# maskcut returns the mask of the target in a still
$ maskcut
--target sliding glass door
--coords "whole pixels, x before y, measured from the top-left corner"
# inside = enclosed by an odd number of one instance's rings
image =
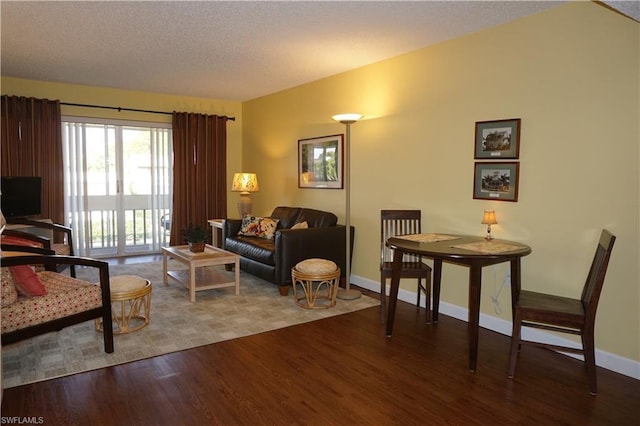
[[[156,252],[164,245],[168,244],[170,220],[172,170],[171,137],[170,125],[150,123],[102,121],[65,117],[63,121],[63,138],[65,169],[65,197],[70,226],[74,228],[75,244],[80,254],[94,257]]]

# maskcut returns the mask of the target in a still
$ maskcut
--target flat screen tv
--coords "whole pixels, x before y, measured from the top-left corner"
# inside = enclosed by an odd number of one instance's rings
[[[42,195],[41,188],[41,177],[13,176],[11,177],[0,177],[0,207],[5,217],[24,217],[37,215],[41,214],[41,199]]]

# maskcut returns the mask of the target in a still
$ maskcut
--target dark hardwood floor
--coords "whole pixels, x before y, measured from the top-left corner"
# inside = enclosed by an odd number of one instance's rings
[[[14,417],[39,417],[48,425],[201,425],[205,424],[334,425],[408,425],[412,424],[483,425],[535,424],[556,425],[640,425],[640,381],[598,368],[599,394],[590,396],[582,362],[541,349],[525,347],[519,361],[515,379],[506,378],[510,338],[481,328],[477,373],[467,371],[467,323],[442,315],[438,325],[424,324],[424,312],[407,303],[399,302],[393,338],[385,337],[384,325],[379,322],[379,307],[274,331],[72,376],[3,390],[2,420]]]

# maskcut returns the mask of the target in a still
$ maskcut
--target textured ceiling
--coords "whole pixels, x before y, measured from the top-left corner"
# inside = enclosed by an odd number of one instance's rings
[[[555,7],[564,2],[528,1],[491,2],[471,1],[376,1],[336,2],[216,1],[58,2],[3,2],[1,6],[1,71],[4,76],[190,96],[242,101],[262,96],[352,69]]]

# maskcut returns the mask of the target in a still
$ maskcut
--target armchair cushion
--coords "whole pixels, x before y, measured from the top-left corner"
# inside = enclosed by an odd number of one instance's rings
[[[101,287],[83,281],[50,271],[38,272],[38,278],[46,284],[47,295],[39,297],[19,297],[15,303],[2,308],[2,333],[5,333],[61,318],[102,306]]]
[[[0,274],[1,288],[1,293],[0,297],[1,303],[1,307],[9,306],[10,305],[17,301],[18,297],[17,291],[14,284],[13,279],[10,272],[7,268],[1,268]]]
[[[22,246],[35,247],[43,248],[43,244],[39,242],[25,238],[20,237],[12,235],[4,235],[4,233],[1,237],[2,244],[18,245]]]

